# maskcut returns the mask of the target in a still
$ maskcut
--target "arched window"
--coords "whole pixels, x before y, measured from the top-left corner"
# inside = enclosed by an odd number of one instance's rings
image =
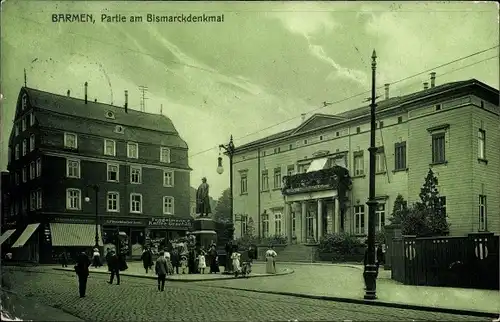
[[[25,94],[23,94],[22,99],[22,108],[23,110],[27,108],[27,95]]]

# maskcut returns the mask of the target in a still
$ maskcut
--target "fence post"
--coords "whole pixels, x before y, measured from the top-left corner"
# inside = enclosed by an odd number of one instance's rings
[[[494,233],[490,232],[479,232],[477,233],[470,233],[468,236],[468,255],[469,263],[468,271],[471,277],[471,287],[485,289],[499,288],[499,270],[498,253],[499,251],[498,238],[495,238]]]
[[[416,244],[415,246],[416,236],[414,235],[404,235],[402,241],[403,239],[404,263],[404,270],[405,274],[404,279],[404,284],[409,285],[417,285],[416,270],[416,257],[420,255],[416,253]]]

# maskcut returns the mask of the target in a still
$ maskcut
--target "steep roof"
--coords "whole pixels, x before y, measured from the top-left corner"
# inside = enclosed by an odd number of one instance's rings
[[[167,116],[138,111],[129,108],[126,114],[124,107],[106,104],[89,100],[85,103],[83,99],[46,92],[40,90],[24,87],[23,89],[27,94],[30,105],[42,110],[42,113],[37,113],[37,120],[41,126],[60,129],[94,133],[112,138],[114,137],[123,139],[124,135],[114,133],[109,124],[123,125],[125,128],[125,138],[139,142],[145,142],[173,147],[188,148],[187,143],[181,139],[172,121]],[[106,117],[107,112],[114,113],[114,120]]]
[[[304,130],[310,130],[314,128],[324,127],[329,125],[333,125],[342,121],[340,120],[347,120],[369,115],[370,111],[370,107],[368,103],[367,105],[341,113],[331,115],[319,113],[313,115],[307,120],[295,128],[268,136],[261,139],[244,144],[236,147],[237,151],[249,148],[256,148],[261,144],[266,142],[299,134]],[[424,99],[448,91],[456,90],[462,87],[474,85],[480,85],[494,91],[498,94],[498,90],[494,89],[483,83],[475,79],[469,79],[469,80],[453,82],[440,85],[413,93],[383,100],[377,102],[377,113],[394,107],[410,103],[415,100]],[[320,120],[316,124],[312,124],[314,120]]]

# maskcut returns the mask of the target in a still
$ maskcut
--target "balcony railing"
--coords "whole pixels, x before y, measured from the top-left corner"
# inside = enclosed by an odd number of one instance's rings
[[[337,166],[307,173],[301,173],[289,176],[285,176],[283,179],[283,184],[282,193],[285,195],[315,191],[334,189],[340,190],[350,189],[351,180],[347,169]]]

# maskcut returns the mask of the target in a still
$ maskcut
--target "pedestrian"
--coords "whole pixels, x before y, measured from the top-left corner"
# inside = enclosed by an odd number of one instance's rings
[[[167,261],[165,257],[164,256],[164,252],[162,251],[156,261],[155,270],[156,273],[158,277],[157,279],[158,281],[158,291],[164,291],[165,284],[167,272]]]
[[[269,274],[275,274],[276,272],[275,259],[277,256],[277,254],[272,245],[271,245],[268,250],[267,250],[265,255],[266,259],[266,273]]]
[[[188,270],[189,274],[194,274],[196,273],[195,262],[195,252],[192,248],[189,252],[188,257]]]
[[[68,258],[66,250],[64,249],[60,256],[61,263],[63,268],[68,267]]]
[[[79,292],[80,298],[81,298],[85,297],[86,293],[87,279],[88,281],[89,271],[89,267],[91,264],[90,260],[84,251],[78,256],[75,267],[75,271],[78,277],[79,287]]]
[[[108,282],[109,284],[113,284],[114,277],[116,276],[117,284],[118,286],[120,283],[120,266],[119,259],[115,252],[111,249],[110,255],[108,259],[108,269],[110,273],[110,279]]]
[[[209,255],[210,261],[210,273],[220,273],[218,260],[218,255],[215,244],[212,244],[211,247]]]
[[[103,265],[101,265],[100,254],[98,248],[94,248],[93,251],[93,265],[96,269],[97,268]]]
[[[233,245],[233,251],[231,255],[232,267],[234,273],[237,274],[240,272],[240,261],[241,255],[238,251],[238,247],[237,245]]]
[[[201,273],[201,274],[205,274],[204,273],[206,267],[205,252],[202,250],[198,256],[198,268]]]
[[[164,253],[164,258],[166,259],[167,265],[167,273],[168,275],[172,275],[173,273],[173,266],[171,262],[171,255],[167,248],[165,248]]]
[[[232,262],[232,258],[233,246],[232,241],[230,241],[226,244],[225,248],[226,254],[226,258],[225,269],[224,273],[227,273],[231,274],[233,271]]]
[[[186,272],[188,269],[188,262],[187,257],[183,255],[182,257],[181,255],[180,265],[182,274],[186,274]]]
[[[142,259],[144,270],[145,268],[145,273],[148,274],[148,271],[151,266],[152,259],[152,255],[149,249],[149,248],[146,247],[143,252],[141,256],[141,261]]]
[[[171,262],[176,274],[179,274],[180,258],[180,253],[177,247],[175,248],[174,248],[171,254]]]

